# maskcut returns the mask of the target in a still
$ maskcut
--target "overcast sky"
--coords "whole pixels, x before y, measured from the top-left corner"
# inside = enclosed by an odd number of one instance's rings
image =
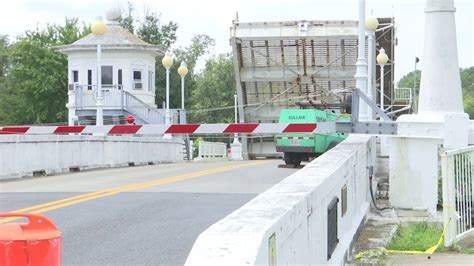
[[[245,22],[291,20],[316,20],[327,19],[358,20],[358,0],[301,0],[297,1],[283,0],[187,0],[173,1],[151,0],[132,0],[136,8],[137,15],[142,15],[145,8],[156,13],[161,13],[163,21],[173,20],[179,23],[177,46],[186,46],[194,34],[207,34],[216,40],[217,44],[211,53],[223,53],[232,51],[229,45],[229,29],[237,11],[239,15],[239,21]],[[13,1],[2,1],[0,13],[0,34],[6,34],[12,36],[18,35],[29,29],[35,29],[37,25],[41,27],[48,23],[63,23],[65,17],[77,17],[82,21],[90,23],[98,16],[104,16],[106,9],[119,5],[122,9],[126,8],[126,0],[17,0]],[[396,80],[414,68],[414,56],[421,57],[421,68],[423,60],[422,56],[424,24],[424,0],[366,0],[367,14],[372,10],[375,16],[381,17],[394,16],[396,20],[398,43],[396,50]],[[467,67],[474,66],[474,55],[473,51],[474,43],[474,5],[472,0],[455,0],[456,9],[457,38],[460,67]]]

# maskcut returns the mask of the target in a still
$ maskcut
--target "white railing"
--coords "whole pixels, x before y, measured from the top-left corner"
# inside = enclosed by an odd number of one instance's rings
[[[447,228],[445,238],[445,246],[449,246],[462,239],[469,234],[474,233],[473,205],[474,203],[474,147],[466,147],[458,149],[442,152],[441,156],[442,176],[443,198],[443,218],[444,224]]]
[[[98,91],[96,85],[74,85],[75,99],[75,105],[77,109],[88,109],[96,107],[96,102]],[[121,109],[123,106],[123,94],[122,85],[102,85],[103,102],[103,106],[109,109]]]
[[[408,103],[412,101],[412,89],[410,88],[395,88],[394,91],[394,101],[397,102],[403,101]]]
[[[199,144],[198,152],[198,156],[195,160],[200,160],[212,158],[223,158],[227,157],[227,145],[226,143],[214,142],[200,141]]]
[[[148,105],[137,97],[130,93],[131,92],[124,91],[123,98],[123,109],[127,110],[130,113],[140,118],[146,122],[150,124],[165,124],[165,111],[161,109],[157,109]],[[171,110],[173,119],[173,121],[177,121],[174,118],[176,110]]]
[[[343,265],[348,255],[351,244],[360,227],[369,208],[370,201],[369,186],[369,178],[370,170],[374,163],[375,138],[364,135],[351,135],[339,145],[315,159],[302,169],[288,177],[210,227],[199,235],[184,265]]]
[[[165,110],[155,108],[149,105],[131,93],[122,89],[122,85],[102,85],[103,101],[103,105],[104,109],[125,110],[140,119],[144,122],[150,124],[165,124]],[[71,84],[70,89],[74,91],[75,106],[77,110],[91,109],[95,109],[98,90],[96,85],[83,85]],[[170,110],[173,123],[178,123],[178,121],[186,121],[186,117],[185,110],[172,109]]]

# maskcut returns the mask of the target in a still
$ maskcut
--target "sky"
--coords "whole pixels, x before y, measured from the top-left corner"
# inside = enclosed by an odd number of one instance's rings
[[[136,8],[136,15],[142,15],[146,9],[162,15],[162,22],[175,21],[179,24],[177,46],[187,46],[194,34],[206,34],[216,40],[216,45],[212,50],[210,55],[229,52],[231,48],[229,44],[230,28],[237,11],[241,22],[277,21],[286,20],[325,20],[329,19],[352,20],[358,20],[358,0],[352,0],[236,0],[231,1],[221,0],[184,0],[178,1],[146,0],[130,0]],[[63,23],[65,17],[76,17],[87,23],[92,23],[97,16],[105,16],[105,12],[110,8],[119,6],[125,11],[127,0],[16,0],[14,1],[2,1],[0,13],[0,35],[18,36],[26,30],[30,30],[44,26],[48,23]],[[418,66],[422,68],[423,58],[424,8],[426,0],[366,0],[366,13],[379,17],[395,17],[397,30],[398,45],[395,51],[395,77],[397,82],[401,77],[414,69],[414,59],[417,55],[421,60]],[[457,42],[460,67],[467,67],[474,66],[474,0],[455,0],[457,33]]]

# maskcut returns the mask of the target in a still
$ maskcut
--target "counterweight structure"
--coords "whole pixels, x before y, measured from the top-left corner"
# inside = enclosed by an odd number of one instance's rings
[[[296,108],[315,108],[341,113],[350,112],[351,93],[356,84],[354,76],[356,71],[358,22],[345,20],[329,21],[295,21],[273,22],[241,23],[236,20],[231,29],[231,43],[233,50],[237,89],[239,118],[239,123],[276,123],[281,109]],[[275,151],[274,136],[258,136],[248,137],[242,136],[244,157],[269,157],[282,156]],[[378,32],[376,37],[379,41],[378,49],[383,46],[393,58],[394,30],[390,29],[383,32]],[[386,66],[385,87],[386,103],[391,103],[393,91],[393,73],[391,64]],[[381,19],[381,27],[394,20],[390,19]],[[376,76],[378,81],[379,75],[378,70]]]

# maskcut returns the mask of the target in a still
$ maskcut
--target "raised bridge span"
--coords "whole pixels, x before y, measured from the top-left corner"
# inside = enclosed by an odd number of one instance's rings
[[[296,169],[282,169],[277,167],[279,160],[258,160],[257,161],[180,163],[89,171],[78,173],[12,181],[0,183],[0,212],[16,211],[41,213],[52,219],[63,233],[63,265],[102,265],[106,264],[121,265],[183,265],[198,235],[207,228],[256,196],[296,171]]]

